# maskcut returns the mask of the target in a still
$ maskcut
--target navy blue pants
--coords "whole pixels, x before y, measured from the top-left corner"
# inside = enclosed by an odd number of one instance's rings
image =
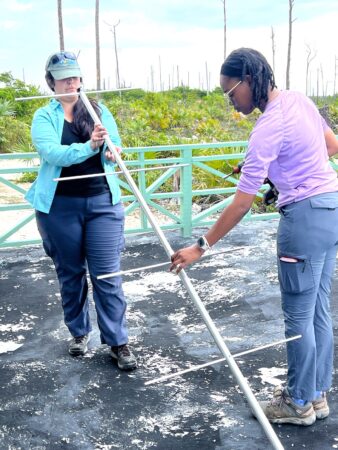
[[[288,390],[293,397],[307,401],[313,401],[316,397],[316,391],[326,391],[331,387],[333,366],[333,335],[330,305],[331,282],[335,267],[338,241],[338,193],[330,193],[314,196],[305,200],[282,207],[280,211],[281,215],[277,238],[278,268],[285,325],[285,333],[287,338],[301,333],[303,338],[287,343],[288,371]]]
[[[126,310],[126,302],[123,294],[121,276],[98,281],[97,276],[106,273],[120,271],[120,253],[124,246],[124,209],[121,203],[112,206],[110,193],[85,198],[62,196],[56,196],[48,214],[36,211],[37,224],[47,255],[51,257],[55,265],[60,287],[65,322],[72,336],[81,336],[89,333],[92,329],[89,314],[87,272],[89,272],[93,289],[93,295],[101,337],[101,342],[110,346],[122,345],[128,341],[125,316]]]

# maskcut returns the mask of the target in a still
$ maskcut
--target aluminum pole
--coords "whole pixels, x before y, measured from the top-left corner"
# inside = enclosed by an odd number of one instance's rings
[[[57,94],[51,94],[36,96],[25,97],[21,97],[15,98],[15,101],[22,101],[38,99],[55,98],[69,97],[71,95],[80,95],[78,91],[73,93]],[[86,94],[101,93],[119,92],[121,91],[134,90],[141,89],[139,88],[119,88],[121,89],[103,90],[98,90],[86,91]]]
[[[202,317],[217,346],[225,358],[230,369],[237,381],[256,417],[260,423],[266,435],[275,449],[280,450],[284,448],[259,404],[252,391],[246,379],[241,372],[218,330],[197,293],[185,271],[181,270],[178,275]],[[108,135],[105,139],[107,146],[114,156],[117,163],[123,172],[126,179],[134,194],[161,242],[169,258],[174,252],[160,227],[146,202],[120,156]],[[80,97],[85,105],[95,124],[103,125],[84,92],[80,90]]]

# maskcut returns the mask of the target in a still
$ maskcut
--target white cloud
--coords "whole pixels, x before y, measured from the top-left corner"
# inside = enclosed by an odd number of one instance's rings
[[[5,3],[8,10],[16,12],[22,12],[30,10],[32,7],[33,6],[32,3],[24,3],[17,0],[11,0]]]
[[[0,22],[0,28],[4,29],[5,30],[15,29],[19,27],[19,23],[18,21],[10,20],[5,20]]]

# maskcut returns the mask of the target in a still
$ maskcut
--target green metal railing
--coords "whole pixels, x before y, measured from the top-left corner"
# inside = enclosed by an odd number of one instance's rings
[[[213,224],[216,219],[215,215],[225,208],[232,200],[239,180],[235,177],[229,177],[226,181],[222,179],[225,170],[230,171],[229,167],[244,157],[247,145],[246,141],[203,144],[195,144],[128,148],[124,149],[125,160],[126,166],[130,169],[179,164],[188,164],[181,168],[170,167],[153,172],[140,171],[136,174],[139,189],[151,208],[165,218],[165,222],[160,228],[171,230],[180,230],[183,236],[191,236],[193,227],[204,227]],[[22,188],[16,180],[10,179],[10,175],[37,172],[39,168],[38,153],[12,153],[10,154],[0,154],[0,183],[19,193],[24,195],[26,190]],[[40,242],[40,239],[9,240],[27,224],[35,219],[35,214],[30,205],[24,200],[19,203],[4,203],[0,197],[0,220],[2,224],[6,223],[6,214],[11,211],[29,210],[29,214],[15,223],[10,223],[8,228],[0,237],[0,248],[35,244]],[[123,193],[122,200],[125,204],[125,211],[127,217],[140,207],[129,187],[120,176],[119,181]],[[219,186],[211,188],[192,189],[192,185],[206,172],[211,176],[219,179]],[[208,206],[197,213],[193,212],[193,200],[208,196],[222,196],[222,200]],[[140,226],[126,229],[126,234],[152,232],[145,213],[141,210],[138,215]],[[246,220],[263,220],[279,217],[277,212],[260,214],[251,212],[246,215]],[[168,191],[168,180],[178,176],[180,180],[179,189]],[[1,161],[18,160],[18,166],[14,168],[5,168]],[[172,210],[167,203],[169,199],[176,199],[178,210]],[[263,186],[257,196],[262,196],[268,186]],[[203,155],[206,150],[213,154]],[[230,166],[226,166],[226,162],[230,162]],[[152,172],[151,180],[149,175]]]

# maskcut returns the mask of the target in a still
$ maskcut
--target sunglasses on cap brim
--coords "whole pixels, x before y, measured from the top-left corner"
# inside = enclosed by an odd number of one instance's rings
[[[66,60],[75,61],[77,60],[77,58],[75,54],[70,52],[65,52],[56,54],[51,58],[50,63],[50,64],[54,65]]]

